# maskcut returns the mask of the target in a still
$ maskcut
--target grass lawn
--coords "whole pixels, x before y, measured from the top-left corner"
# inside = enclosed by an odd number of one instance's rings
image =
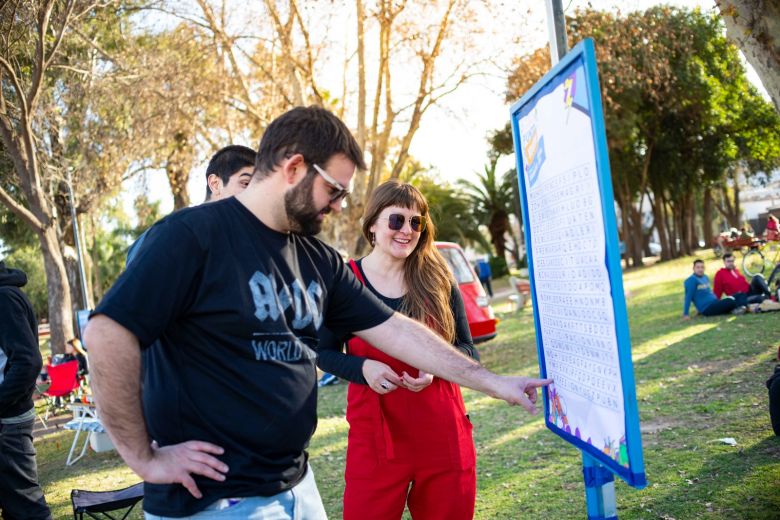
[[[625,273],[637,387],[640,409],[648,487],[638,492],[620,481],[615,485],[620,518],[699,519],[780,518],[780,439],[770,429],[765,381],[772,372],[780,343],[780,312],[734,317],[696,318],[688,322],[681,322],[682,281],[690,272],[691,259],[683,259]],[[543,420],[466,389],[464,396],[473,422],[478,456],[478,490],[476,518],[582,518],[586,516],[580,453],[544,427]],[[69,493],[71,488],[112,489],[138,481],[114,453],[91,453],[70,468],[63,467],[73,433],[59,432],[37,440],[40,477],[56,519],[70,516]],[[311,460],[330,518],[340,518],[347,428],[344,416],[346,386],[341,384],[320,391],[319,426],[310,448]],[[498,373],[536,375],[538,369],[531,309],[527,308],[514,315],[500,313],[499,337],[480,348],[484,364]],[[736,448],[717,442],[722,437],[736,438]],[[710,279],[720,262],[708,257]]]

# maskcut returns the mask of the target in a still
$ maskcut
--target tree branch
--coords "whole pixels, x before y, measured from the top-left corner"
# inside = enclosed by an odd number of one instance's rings
[[[106,59],[118,65],[122,69],[126,69],[117,60],[106,51],[96,42],[83,33],[79,28],[73,27],[71,30],[77,35],[81,38],[90,46],[97,51]]]
[[[19,142],[19,137],[14,133],[6,116],[0,116],[0,140],[5,148],[6,152],[10,157],[16,170],[24,192],[29,197],[32,193],[31,181],[30,176],[25,174],[29,166],[24,161],[22,151],[22,143]]]
[[[252,101],[249,89],[238,65],[233,48],[233,43],[226,33],[223,26],[217,24],[217,21],[212,9],[204,0],[198,0],[199,5],[204,14],[209,25],[209,30],[211,30],[217,39],[222,42],[234,73],[234,79],[238,84],[242,91],[245,97],[244,102],[249,107]]]
[[[0,55],[0,66],[6,70],[10,76],[20,102],[21,117],[23,120],[27,118],[27,114],[29,113],[26,98],[22,89],[19,79],[10,63]]]
[[[306,71],[307,75],[307,79],[319,105],[323,105],[323,99],[316,85],[314,78],[314,74],[313,57],[309,34],[301,16],[295,0],[290,0],[290,6],[300,26],[304,38],[307,61]]]
[[[34,111],[34,105],[40,90],[45,72],[46,58],[45,52],[46,38],[51,14],[54,4],[54,0],[48,0],[39,16],[38,25],[38,31],[37,35],[38,39],[36,43],[35,58],[33,65],[33,74],[30,89],[27,93],[27,105],[30,111]]]
[[[0,186],[0,201],[15,214],[29,225],[36,231],[43,231],[44,226],[36,216],[16,200]]]
[[[48,58],[45,62],[44,71],[48,68],[60,47],[64,33],[70,22],[70,18],[74,9],[75,3],[71,1],[68,5],[68,7],[65,12],[61,25],[57,34],[55,40]]]

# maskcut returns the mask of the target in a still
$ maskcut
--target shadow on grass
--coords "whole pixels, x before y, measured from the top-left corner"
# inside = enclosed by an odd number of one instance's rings
[[[660,517],[681,519],[696,518],[738,518],[742,519],[759,518],[778,518],[780,514],[780,496],[777,492],[780,481],[780,469],[777,464],[780,454],[780,437],[765,437],[751,446],[744,448],[708,443],[697,446],[695,451],[690,450],[678,454],[675,463],[651,466],[656,482],[660,482],[659,491],[647,494],[641,500],[632,500],[625,507],[627,513],[639,513],[643,510],[650,510]]]

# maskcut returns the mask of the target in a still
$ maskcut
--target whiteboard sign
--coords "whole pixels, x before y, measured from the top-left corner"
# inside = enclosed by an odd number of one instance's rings
[[[646,486],[632,362],[610,172],[593,43],[587,39],[577,46],[510,109],[526,238],[537,342],[542,376],[555,380],[544,392],[545,420],[548,428],[587,453],[635,487]]]

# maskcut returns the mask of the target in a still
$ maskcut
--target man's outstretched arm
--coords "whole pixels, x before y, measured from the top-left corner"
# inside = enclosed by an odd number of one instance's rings
[[[549,379],[538,379],[515,376],[499,376],[484,368],[478,363],[462,354],[425,326],[396,312],[383,323],[370,329],[354,333],[386,353],[419,369],[458,384],[506,401],[510,404],[522,406],[531,413],[536,413],[537,388],[547,385],[553,381]]]
[[[141,354],[138,339],[129,330],[105,315],[97,315],[90,319],[85,335],[85,344],[89,345],[91,380],[100,417],[119,453],[131,469],[149,483],[180,483],[198,498],[202,496],[190,474],[198,474],[217,480],[224,480],[228,467],[211,454],[223,454],[222,448],[206,442],[192,441],[161,448],[151,444],[143,415],[141,400]]]

